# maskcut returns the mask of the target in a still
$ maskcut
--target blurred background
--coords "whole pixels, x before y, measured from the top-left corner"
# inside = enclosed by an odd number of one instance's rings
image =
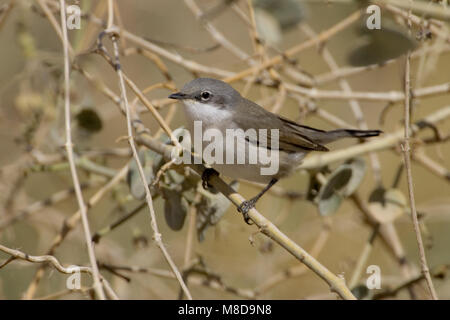
[[[346,28],[302,50],[275,67],[231,84],[246,97],[277,113],[310,126],[330,130],[344,123],[356,128],[361,124],[354,115],[360,113],[367,128],[384,130],[381,139],[404,128],[404,98],[389,100],[390,92],[404,93],[405,53],[411,49],[411,89],[436,88],[432,93],[412,99],[412,123],[449,107],[450,55],[449,9],[438,1],[416,1],[412,12],[417,19],[409,30],[403,13],[408,13],[407,1],[395,1],[386,8],[381,0],[381,30],[375,37],[364,25],[368,15],[364,13]],[[63,226],[78,209],[68,164],[64,156],[63,83],[63,58],[61,42],[49,16],[59,25],[59,1],[0,0],[0,244],[35,256],[45,255]],[[311,1],[130,0],[114,2],[114,25],[165,51],[152,50],[122,34],[120,38],[122,70],[143,92],[174,130],[185,124],[181,106],[166,98],[169,94],[197,76],[225,78],[219,75],[190,69],[167,57],[166,52],[185,61],[236,73],[286,52],[334,26],[371,3],[363,1]],[[383,293],[390,299],[429,298],[425,283],[421,280],[418,249],[410,214],[406,176],[402,169],[403,157],[399,141],[390,147],[361,157],[366,169],[364,176],[353,192],[325,213],[318,210],[318,176],[326,181],[344,162],[334,162],[325,169],[303,170],[280,182],[276,189],[258,201],[257,209],[294,241],[312,254],[333,273],[344,276],[359,298],[372,299]],[[213,210],[227,209],[217,223],[200,232],[188,226],[193,212],[209,212],[198,208],[193,199],[210,199],[212,194],[202,195],[193,185],[194,195],[188,195],[166,176],[163,181],[167,189],[184,196],[172,203],[167,193],[155,189],[155,211],[163,242],[179,269],[189,270],[188,284],[194,299],[336,299],[324,281],[252,226],[246,225],[234,206],[222,201]],[[120,97],[117,74],[105,58],[92,52],[107,20],[107,1],[65,1],[82,9],[80,28],[67,31],[73,49],[71,79],[72,130],[79,174],[86,202],[131,160],[128,144],[122,137],[127,135],[126,119],[116,104],[105,92]],[[445,272],[450,261],[450,209],[448,119],[443,119],[434,129],[426,128],[412,138],[414,192],[428,261],[439,298],[450,299],[450,282]],[[154,241],[147,206],[142,206],[136,215],[101,237],[95,248],[100,271],[121,299],[177,299],[181,290]],[[35,273],[41,265],[18,259],[2,266],[10,255],[0,251],[0,299],[38,298],[81,299],[90,298],[92,277],[82,274],[82,290],[68,291],[65,285],[68,277],[47,265],[38,282]],[[127,178],[111,187],[88,211],[92,235],[128,214],[143,202],[130,190],[138,175],[130,171]],[[52,254],[64,265],[90,265],[82,228],[79,222]],[[151,135],[160,134],[158,123],[128,87],[129,104],[134,103]],[[378,265],[381,271],[381,289],[365,290],[368,265]],[[379,99],[360,98],[357,102],[341,96],[347,85],[353,92],[386,94]],[[381,229],[369,222],[358,200],[383,216]],[[180,230],[168,227],[165,217],[169,210],[186,218]],[[259,186],[240,181],[238,192],[248,199],[261,190]],[[357,141],[343,141],[329,146],[332,151],[356,145]],[[386,190],[395,188],[394,197],[402,204],[386,204]],[[323,93],[332,92],[339,97],[313,96],[311,87]],[[105,36],[103,42],[108,53],[113,56],[111,41]],[[373,234],[373,246],[366,257],[362,253]],[[359,276],[354,276],[358,260],[363,265]],[[194,243],[187,249],[187,240],[193,231]],[[155,155],[149,161],[156,175]],[[284,89],[267,83],[288,84]],[[413,281],[403,289],[394,290],[409,281]],[[126,267],[138,267],[143,270],[131,271]],[[184,171],[179,169],[175,174],[183,177]],[[436,130],[442,139],[433,139]],[[305,89],[297,92],[292,87]]]

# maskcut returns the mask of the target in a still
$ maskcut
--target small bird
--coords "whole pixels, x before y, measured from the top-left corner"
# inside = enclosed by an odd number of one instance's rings
[[[326,131],[302,125],[266,110],[257,104],[243,97],[230,85],[220,80],[209,78],[197,78],[186,84],[179,92],[171,94],[168,98],[182,100],[189,131],[196,139],[195,130],[195,123],[201,123],[201,132],[204,136],[201,145],[204,152],[213,143],[220,144],[218,150],[223,150],[223,154],[215,154],[216,162],[208,163],[214,170],[206,170],[202,178],[206,184],[210,175],[219,173],[234,179],[242,179],[267,184],[265,188],[253,198],[242,203],[238,208],[248,224],[247,212],[254,207],[259,198],[280,179],[289,175],[310,151],[329,151],[324,145],[343,138],[363,138],[377,136],[382,132],[378,130],[363,130],[341,129]],[[217,139],[217,133],[221,133],[225,137],[230,130],[245,132],[252,128],[256,133],[256,137],[252,139],[246,136],[231,145],[227,139]],[[269,155],[269,159],[276,159],[278,163],[277,171],[263,173],[262,168],[268,168],[269,164],[260,162],[254,163],[250,160],[252,154],[263,154],[262,151]],[[237,154],[245,149],[245,162],[239,161]],[[215,141],[207,142],[214,139],[204,139],[205,135],[211,138],[211,132],[214,132]],[[277,133],[275,137],[268,132]]]

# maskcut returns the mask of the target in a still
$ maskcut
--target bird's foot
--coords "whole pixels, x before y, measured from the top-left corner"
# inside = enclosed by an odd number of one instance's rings
[[[205,190],[207,190],[213,188],[213,187],[209,182],[210,178],[213,176],[219,176],[219,173],[215,170],[211,168],[207,168],[203,171],[202,176],[202,185]]]
[[[251,225],[253,223],[250,223],[250,218],[248,215],[248,211],[254,207],[257,201],[257,199],[252,199],[244,201],[238,206],[237,210],[243,214],[244,220],[247,224]]]

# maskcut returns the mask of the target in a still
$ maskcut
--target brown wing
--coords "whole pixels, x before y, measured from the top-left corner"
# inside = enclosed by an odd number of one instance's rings
[[[298,144],[304,141],[308,141],[308,144],[304,143],[303,144],[302,148],[307,149],[313,151],[329,151],[326,147],[318,143],[314,142],[314,133],[324,133],[325,131],[301,125],[295,122],[285,118],[281,116],[277,116],[283,124],[284,140],[288,142],[293,142],[294,144]]]
[[[259,132],[259,129],[279,129],[279,149],[288,152],[299,152],[307,150],[314,151],[328,151],[327,148],[315,142],[309,137],[305,131],[305,128],[314,129],[301,125],[270,112],[249,100],[243,98],[244,102],[240,104],[239,117],[235,117],[233,120],[237,125],[245,131],[252,128],[256,130],[258,134],[258,141],[265,137],[269,148],[270,148],[271,144],[270,130],[265,131],[270,134],[263,136],[265,132]]]

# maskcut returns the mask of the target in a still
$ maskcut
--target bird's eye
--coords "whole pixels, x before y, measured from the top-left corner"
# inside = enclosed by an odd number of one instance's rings
[[[201,94],[201,99],[205,101],[209,99],[211,95],[210,92],[207,91],[203,91]]]

